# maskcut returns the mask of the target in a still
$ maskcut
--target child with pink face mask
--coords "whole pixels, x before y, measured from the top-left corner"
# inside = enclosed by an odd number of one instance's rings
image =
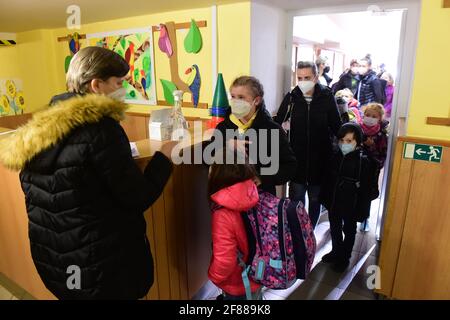
[[[373,161],[377,170],[376,169],[375,183],[372,189],[372,197],[375,198],[379,196],[378,184],[378,180],[380,172],[384,165],[387,156],[388,138],[388,128],[389,122],[383,119],[384,115],[384,106],[378,103],[370,103],[362,107],[363,113],[363,117],[360,124],[364,134],[363,145],[364,150]],[[361,231],[369,231],[367,220],[361,224]]]

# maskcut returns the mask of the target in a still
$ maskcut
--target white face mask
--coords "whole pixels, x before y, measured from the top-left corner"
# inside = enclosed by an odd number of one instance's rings
[[[364,67],[359,67],[359,73],[360,75],[364,75],[368,72],[368,68]]]
[[[126,95],[126,89],[122,87],[113,92],[109,93],[107,96],[113,99],[120,101],[125,101]]]
[[[250,103],[244,100],[238,99],[231,99],[230,102],[231,111],[238,119],[242,119],[250,113],[252,106]]]
[[[298,84],[299,89],[302,91],[303,95],[304,95],[310,91],[314,88],[315,84],[313,81],[299,81]]]
[[[377,125],[379,121],[377,120],[379,119],[375,118],[364,116],[363,121],[364,124],[370,127]]]
[[[352,73],[356,75],[357,73],[358,75],[358,72],[359,68],[357,67],[352,67],[351,70]]]

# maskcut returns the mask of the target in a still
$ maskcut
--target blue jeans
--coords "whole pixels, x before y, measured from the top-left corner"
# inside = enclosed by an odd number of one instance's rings
[[[290,182],[289,187],[289,199],[296,201],[301,201],[305,204],[305,195],[308,191],[309,206],[308,204],[308,213],[313,227],[315,227],[319,219],[320,213],[320,203],[319,199],[320,191],[320,186],[316,185],[309,185],[301,184]]]

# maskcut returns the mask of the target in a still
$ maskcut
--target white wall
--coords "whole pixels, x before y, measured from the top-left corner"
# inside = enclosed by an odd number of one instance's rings
[[[274,113],[278,108],[283,98],[285,92],[283,90],[285,58],[286,23],[287,15],[285,11],[265,4],[252,2],[251,6],[251,56],[250,65],[251,75],[256,77],[262,82],[265,92],[265,102],[270,113]]]

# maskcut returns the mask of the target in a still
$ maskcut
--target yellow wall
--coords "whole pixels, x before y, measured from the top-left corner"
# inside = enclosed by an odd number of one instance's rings
[[[25,100],[25,112],[31,112],[40,109],[47,103],[55,87],[55,77],[53,41],[50,30],[38,30],[27,32],[17,34],[17,45],[9,47],[0,47],[0,78],[4,79],[17,78],[22,80]]]
[[[43,107],[49,100],[51,96],[65,91],[64,59],[69,53],[68,42],[57,42],[57,37],[66,35],[72,32],[64,28],[48,30],[38,30],[18,34],[18,46],[11,48],[0,48],[0,78],[7,77],[15,77],[23,79],[26,98],[31,102],[25,112],[33,112]],[[177,39],[180,77],[186,81],[185,70],[193,64],[199,65],[202,82],[200,93],[200,102],[211,104],[213,97],[214,90],[212,82],[212,42],[211,7],[147,15],[107,21],[83,25],[79,33],[93,33],[144,27],[172,21],[177,23],[190,21],[192,17],[196,21],[207,20],[207,28],[200,28],[203,40],[203,46],[199,54],[189,54],[185,52],[183,43],[188,30],[177,30]],[[227,88],[236,76],[250,73],[250,2],[217,6],[218,54],[218,72],[222,72]],[[169,60],[166,55],[160,51],[158,45],[159,32],[155,32],[153,36],[157,94],[157,100],[164,100],[163,90],[159,79],[165,79],[170,80]],[[208,117],[208,110],[191,108],[184,108],[185,115],[191,116]],[[132,105],[130,111],[139,112],[153,108],[150,106]],[[184,101],[190,101],[190,94],[185,94]],[[87,46],[87,40],[82,40],[82,47]]]
[[[450,63],[447,62],[450,55],[450,9],[442,9],[442,0],[427,0],[422,2],[422,9],[418,44],[412,98],[408,119],[407,135],[412,136],[450,140],[450,127],[430,125],[426,125],[426,117],[450,117]]]

